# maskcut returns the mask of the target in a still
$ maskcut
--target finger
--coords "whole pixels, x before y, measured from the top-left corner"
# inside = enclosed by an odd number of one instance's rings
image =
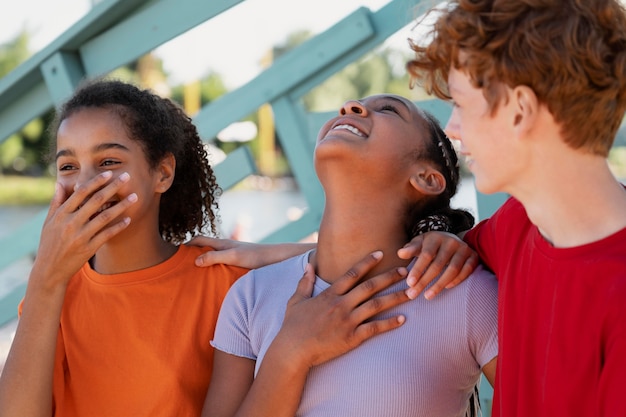
[[[477,254],[472,251],[471,256],[467,258],[456,278],[451,281],[451,282],[444,287],[447,289],[452,288],[457,285],[464,280],[475,270],[479,263],[479,259]]]
[[[65,191],[60,183],[56,182],[55,185],[55,192],[51,200],[46,218],[44,222],[47,223],[49,220],[56,212],[66,199],[65,195]]]
[[[201,267],[205,267],[217,264],[237,265],[237,258],[235,250],[229,249],[224,250],[208,250],[204,253],[198,256],[195,261],[195,265]]]
[[[129,174],[125,172],[104,186],[98,188],[95,184],[99,183],[96,181],[87,188],[97,190],[91,194],[86,200],[84,200],[79,212],[80,216],[86,217],[86,220],[91,220],[96,213],[98,217],[105,212],[100,212],[103,205],[111,200],[111,198],[115,196],[130,178]],[[112,208],[122,203],[122,207],[125,200],[120,201],[122,202],[118,202],[111,207]],[[115,213],[114,209],[108,213]]]
[[[415,253],[416,259],[407,278],[407,284],[411,287],[415,287],[420,292],[424,289],[427,284],[435,276],[427,276],[425,281],[423,278],[424,274],[428,271],[431,265],[440,254],[441,250],[441,239],[432,239],[437,235],[430,234],[431,239],[426,239],[427,234],[419,236],[423,238],[423,239],[419,248],[420,251]]]
[[[444,278],[443,283],[441,279],[443,274],[447,271],[448,254],[440,251],[437,255],[423,272],[421,275],[418,275],[419,269],[415,271],[414,276],[409,273],[410,281],[407,276],[407,283],[410,287],[407,291],[407,295],[413,299],[417,297],[435,278],[440,277],[424,294],[427,299],[431,299],[443,289],[451,280],[453,276],[456,276],[456,271],[453,270],[449,271],[448,278]],[[416,282],[413,280],[417,278]]]
[[[118,234],[122,231],[127,228],[131,221],[130,217],[124,217],[121,221],[117,222],[101,231],[94,236],[89,243],[90,252],[95,254],[96,251],[105,243],[113,237]]]
[[[470,257],[473,252],[470,248],[466,246],[449,245],[444,249],[440,250],[438,254],[422,277],[422,279],[426,284],[436,279],[432,286],[424,293],[425,299],[432,299],[451,283],[450,282],[457,278],[462,269],[459,265],[465,264],[466,259]],[[467,277],[460,277],[461,280]]]
[[[383,256],[382,251],[376,251],[369,254],[354,265],[343,275],[328,288],[324,291],[333,291],[337,294],[341,295],[346,293],[355,287],[356,284],[370,271],[379,263]]]
[[[423,239],[423,234],[415,237],[408,243],[397,251],[397,255],[402,259],[410,259],[416,257],[421,253],[422,249]]]
[[[473,252],[469,247],[461,247],[453,254],[443,272],[437,280],[437,290],[434,294],[438,293],[440,289],[446,288],[450,288],[455,285],[448,285],[460,277],[461,281],[468,276],[459,276],[463,272],[467,272],[467,268],[463,269],[468,259],[471,259]]]
[[[75,186],[73,192],[69,197],[64,204],[65,208],[70,212],[74,212],[78,210],[93,193],[104,186],[109,181],[113,174],[111,171],[106,171],[97,175],[86,182],[78,186]]]
[[[422,249],[422,251],[416,259],[409,272],[407,278],[407,284],[411,289],[415,296],[423,291],[430,282],[436,275],[432,274],[434,270],[430,268],[436,258],[438,247],[436,248],[431,245]]]
[[[90,249],[94,251],[111,238],[123,230],[129,225],[131,220],[128,216],[114,223],[114,219],[119,219],[128,208],[137,201],[137,196],[134,192],[125,198],[125,199],[101,212],[87,223],[84,229],[84,234],[91,237],[89,241]]]
[[[382,311],[392,307],[403,301],[409,300],[404,291],[400,291],[390,295],[376,297],[375,295],[394,284],[405,279],[407,272],[406,268],[395,268],[375,276],[361,283],[356,287],[344,295],[344,301],[348,307],[354,306],[354,310],[353,317],[359,322],[365,321],[374,315]]]
[[[296,304],[304,300],[311,298],[313,291],[315,280],[315,275],[314,270],[311,264],[306,264],[305,271],[302,277],[298,283],[295,293],[291,297],[288,302],[288,306]]]
[[[389,318],[371,321],[371,322],[364,323],[358,326],[354,333],[354,338],[357,344],[361,344],[365,341],[380,334],[397,328],[404,324],[406,320],[405,316],[400,315]]]

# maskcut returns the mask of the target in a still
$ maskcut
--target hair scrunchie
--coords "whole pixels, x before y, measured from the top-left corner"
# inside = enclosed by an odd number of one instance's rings
[[[451,229],[449,220],[447,216],[439,214],[434,214],[428,216],[420,221],[414,226],[413,231],[413,237],[430,231],[440,231],[449,232]]]

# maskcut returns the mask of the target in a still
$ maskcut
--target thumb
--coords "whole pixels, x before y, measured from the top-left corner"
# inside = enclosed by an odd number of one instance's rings
[[[214,250],[210,249],[205,252],[196,258],[195,265],[201,267],[205,267],[220,263],[230,265],[236,265],[236,263],[233,263],[232,250]]]
[[[304,273],[298,284],[295,292],[289,300],[288,305],[296,304],[307,299],[311,298],[313,291],[315,280],[315,273],[312,265],[310,263],[306,265]]]
[[[51,201],[51,206],[55,208],[57,208],[65,202],[66,198],[64,187],[58,182],[56,182],[55,185],[55,192]]]
[[[55,185],[55,192],[50,203],[48,212],[46,220],[50,218],[66,200],[65,191],[63,187],[60,183],[56,182]]]
[[[399,258],[408,260],[419,255],[422,249],[423,243],[423,234],[415,237],[396,252]]]

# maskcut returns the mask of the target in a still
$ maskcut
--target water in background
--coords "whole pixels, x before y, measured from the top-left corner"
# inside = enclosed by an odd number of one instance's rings
[[[299,218],[307,208],[306,201],[291,181],[272,182],[271,187],[262,179],[258,179],[257,189],[233,190],[225,192],[220,200],[221,233],[225,237],[231,237],[247,241],[258,241],[284,225]],[[40,206],[0,206],[0,239],[4,238],[40,211],[48,208]],[[27,280],[32,264],[32,258],[26,257],[15,262],[0,272],[0,298]],[[475,190],[472,179],[463,180],[455,197],[452,202],[453,206],[468,209],[475,217],[477,212]],[[16,320],[0,328],[0,373],[10,347],[18,320]]]

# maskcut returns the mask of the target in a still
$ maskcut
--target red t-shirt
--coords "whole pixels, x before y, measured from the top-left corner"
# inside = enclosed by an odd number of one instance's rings
[[[494,271],[499,280],[499,354],[493,408],[493,417],[626,416],[626,299],[626,228],[600,241],[573,248],[555,248],[541,236],[537,227],[531,223],[521,203],[511,197],[491,218],[483,221],[465,235],[465,240],[476,249],[483,262]]]

